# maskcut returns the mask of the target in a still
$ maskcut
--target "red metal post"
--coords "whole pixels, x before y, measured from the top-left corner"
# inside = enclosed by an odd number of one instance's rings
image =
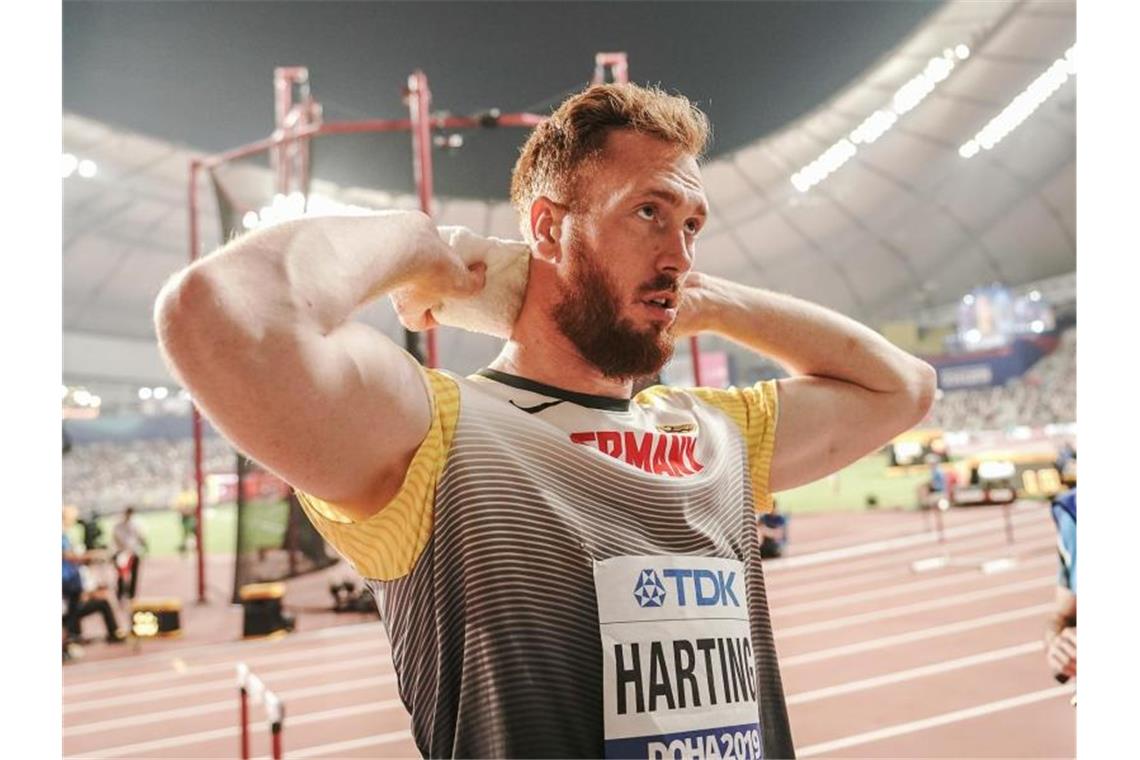
[[[426,76],[423,71],[417,69],[408,77],[408,104],[410,112],[413,153],[414,174],[421,210],[432,217],[433,193],[432,151],[430,106],[431,96]],[[434,368],[438,366],[435,330],[428,330],[425,334],[427,367]]]
[[[198,603],[206,603],[203,528],[204,519],[203,498],[203,460],[202,419],[196,403],[192,399],[192,432],[194,444],[194,469],[196,500],[195,517],[196,554],[197,558],[197,581]],[[195,262],[199,254],[197,188],[198,176],[201,166],[197,159],[190,162],[189,181],[189,232],[190,262]]]
[[[281,722],[274,722],[271,727],[272,741],[272,756],[274,760],[281,760],[282,756],[282,726]]]

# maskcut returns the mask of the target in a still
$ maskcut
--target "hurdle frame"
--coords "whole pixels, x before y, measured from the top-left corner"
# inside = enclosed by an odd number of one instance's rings
[[[311,166],[308,147],[310,140],[321,136],[365,133],[406,132],[410,133],[413,173],[420,210],[433,219],[434,191],[432,165],[432,131],[477,129],[495,126],[532,128],[544,122],[547,117],[525,112],[501,114],[495,109],[471,116],[431,116],[431,94],[427,76],[421,69],[415,69],[408,77],[402,94],[410,114],[407,119],[369,119],[325,122],[320,104],[311,95],[307,66],[284,66],[275,69],[274,82],[276,127],[271,136],[215,154],[190,159],[188,176],[189,260],[193,264],[200,256],[198,191],[201,172],[262,152],[269,152],[278,193],[286,194],[297,188],[304,193],[307,204]],[[196,401],[191,397],[196,507],[197,603],[207,603],[203,535],[204,522],[203,419]],[[592,84],[604,83],[608,71],[615,82],[628,82],[628,60],[625,52],[599,52],[595,56]],[[425,330],[426,356],[421,358],[430,369],[439,366],[435,329]],[[695,387],[702,384],[699,342],[694,334],[689,341]],[[300,89],[300,98],[294,98],[294,88]],[[410,334],[405,330],[405,340],[411,345]]]

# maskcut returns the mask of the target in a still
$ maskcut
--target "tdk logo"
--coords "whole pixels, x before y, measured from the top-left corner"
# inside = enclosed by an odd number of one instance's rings
[[[740,607],[739,599],[734,588],[736,573],[719,570],[669,568],[662,571],[660,577],[654,569],[644,569],[639,575],[634,590],[635,599],[641,608],[664,606],[666,592],[661,576],[672,582],[677,605],[682,607],[690,605],[705,606],[729,606]]]
[[[665,590],[657,573],[652,569],[645,569],[639,575],[634,591],[634,596],[640,607],[644,608],[651,607],[661,607],[665,599]]]

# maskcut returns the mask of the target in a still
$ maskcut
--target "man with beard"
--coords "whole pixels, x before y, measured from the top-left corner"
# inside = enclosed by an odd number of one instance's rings
[[[392,647],[392,655],[418,747],[426,756],[692,756],[789,757],[794,755],[761,571],[754,513],[771,505],[771,493],[817,479],[875,449],[925,416],[934,394],[934,371],[863,326],[811,303],[692,271],[696,242],[708,214],[698,163],[709,133],[706,118],[684,98],[632,85],[596,85],[568,99],[528,140],[513,171],[512,196],[531,257],[524,299],[502,351],[489,367],[467,378],[420,367],[400,347],[350,316],[369,300],[389,293],[406,328],[432,328],[440,301],[477,295],[485,287],[485,266],[465,265],[422,214],[294,220],[243,236],[174,278],[160,297],[156,317],[162,349],[205,413],[237,446],[297,487],[309,518],[373,586]],[[660,371],[678,337],[714,332],[782,362],[795,376],[742,389],[650,387],[632,397],[634,379]]]

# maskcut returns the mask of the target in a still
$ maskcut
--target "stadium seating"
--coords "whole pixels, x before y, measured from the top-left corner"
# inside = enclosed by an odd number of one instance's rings
[[[1003,386],[981,389],[943,392],[921,427],[935,427],[947,430],[1002,430],[1017,426],[1037,427],[1057,423],[1068,423],[1076,421],[1076,328],[1062,333],[1056,350],[1033,366],[1024,376]]]

